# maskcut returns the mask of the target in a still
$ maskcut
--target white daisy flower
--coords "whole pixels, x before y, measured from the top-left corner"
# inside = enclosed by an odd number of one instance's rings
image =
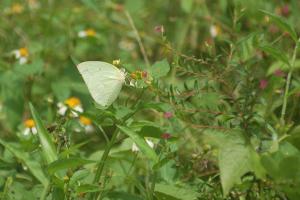
[[[79,121],[81,125],[85,130],[86,133],[90,133],[94,132],[94,128],[92,124],[92,122],[90,118],[84,116],[80,116],[79,119]]]
[[[24,64],[27,63],[29,55],[29,52],[27,48],[24,47],[16,50],[15,50],[12,52],[17,60],[18,60],[20,64]]]
[[[82,106],[81,103],[80,99],[76,98],[77,97],[72,97],[65,100],[64,103],[60,102],[57,104],[58,108],[58,114],[64,116],[69,108],[70,110],[71,108],[71,117],[77,117],[79,116],[78,113],[82,113],[84,111]]]
[[[78,32],[78,37],[82,38],[89,37],[95,37],[96,35],[96,31],[93,29],[88,29],[84,30]]]
[[[37,131],[34,120],[32,119],[28,119],[24,121],[24,124],[25,128],[23,132],[23,135],[27,136],[31,134],[36,135],[37,133]]]

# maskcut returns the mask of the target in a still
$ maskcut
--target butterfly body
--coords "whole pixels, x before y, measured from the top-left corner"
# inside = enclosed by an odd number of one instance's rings
[[[125,72],[119,69],[111,64],[99,61],[85,61],[87,62],[80,63],[77,67],[85,82],[91,95],[95,101],[103,107],[107,107],[111,105],[116,99],[121,90],[123,83],[124,85],[126,75]]]

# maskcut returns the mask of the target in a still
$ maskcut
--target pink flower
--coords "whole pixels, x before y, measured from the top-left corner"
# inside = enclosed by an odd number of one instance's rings
[[[287,5],[285,5],[280,8],[280,12],[282,16],[287,17],[289,16],[290,12],[289,5],[285,4]]]
[[[263,90],[267,87],[268,83],[269,82],[265,79],[262,79],[261,81],[260,79],[259,88]]]
[[[169,119],[173,117],[173,113],[171,112],[165,112],[163,116],[165,117],[163,118]]]
[[[163,133],[161,136],[162,139],[170,139],[171,138],[171,134],[169,133]]]
[[[277,69],[274,73],[275,76],[280,77],[286,76],[285,75],[285,74],[281,69]]]
[[[159,25],[154,27],[154,31],[158,33],[164,33],[164,26],[163,25]]]

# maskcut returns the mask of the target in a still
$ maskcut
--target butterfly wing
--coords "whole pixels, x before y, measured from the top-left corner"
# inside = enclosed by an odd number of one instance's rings
[[[106,107],[111,105],[115,101],[119,94],[123,84],[125,80],[125,76],[123,72],[114,66],[108,63],[97,61],[85,61],[87,62],[80,63],[77,67],[83,78],[86,84],[91,95],[96,102],[102,106]]]

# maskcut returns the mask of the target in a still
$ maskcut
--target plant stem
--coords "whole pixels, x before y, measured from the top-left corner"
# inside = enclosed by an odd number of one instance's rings
[[[93,183],[98,183],[102,174],[106,160],[107,160],[109,153],[112,147],[115,142],[119,132],[119,128],[117,126],[116,129],[114,131],[111,139],[107,145],[103,154],[100,161],[98,162],[97,167],[96,173],[94,178]],[[96,199],[98,195],[97,194],[99,193],[92,194],[90,199]]]
[[[107,146],[108,147],[106,147],[101,159],[98,164],[96,173],[93,183],[97,183],[100,179],[102,172],[104,168],[104,165],[110,151],[110,150],[115,142],[119,132],[119,128],[117,126],[115,130],[113,133],[112,137]]]
[[[125,12],[124,10],[126,16],[128,20],[130,25],[134,32],[136,37],[136,39],[138,43],[142,54],[145,62],[148,68],[149,66],[150,68],[150,63],[147,55],[143,44],[140,36],[137,29],[136,28],[133,21],[131,16],[129,12],[125,10]]]
[[[50,187],[50,183],[47,183],[47,185],[45,185],[43,191],[42,192],[42,196],[41,194],[40,200],[45,200],[47,197],[48,192]]]
[[[285,121],[285,116],[286,112],[287,104],[289,93],[289,91],[291,80],[292,75],[295,64],[296,57],[297,53],[298,45],[300,41],[300,38],[299,38],[294,49],[292,60],[292,61],[287,78],[285,90],[284,94],[283,103],[281,114],[280,122],[282,127],[284,127],[286,122]]]

